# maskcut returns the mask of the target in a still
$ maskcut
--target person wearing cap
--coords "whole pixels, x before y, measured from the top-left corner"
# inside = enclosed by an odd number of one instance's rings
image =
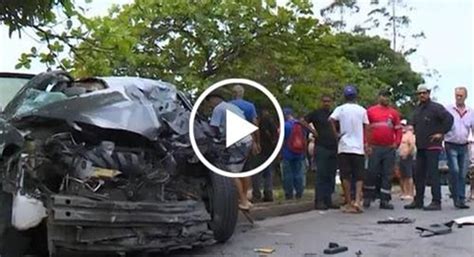
[[[414,156],[416,149],[415,145],[416,143],[413,126],[407,124],[407,122],[405,119],[400,122],[403,128],[403,134],[400,145],[398,149],[399,154],[398,167],[400,174],[400,184],[402,193],[400,199],[402,200],[413,200],[414,192],[413,178]]]
[[[380,203],[379,207],[382,209],[394,209],[393,205],[389,202],[391,198],[391,180],[392,174],[395,164],[395,157],[396,150],[400,144],[402,135],[402,128],[400,124],[400,116],[397,110],[389,106],[391,93],[387,90],[383,90],[379,92],[378,104],[368,108],[367,113],[369,123],[368,145],[369,165],[368,172],[365,178],[364,185],[364,207],[369,208],[371,203],[375,198],[376,185],[377,177],[380,176]]]
[[[227,109],[243,119],[246,118],[242,110],[233,104],[226,102],[221,94],[218,92],[209,94],[206,98],[209,105],[212,109],[212,115],[209,124],[216,129],[215,130],[218,138],[226,138],[225,134],[226,132],[226,113]],[[250,153],[252,144],[252,137],[249,135],[225,149],[229,155],[229,159],[225,162],[227,171],[232,172],[242,172],[246,162],[241,160],[247,159]],[[248,187],[238,178],[234,180],[239,196],[239,208],[242,210],[249,210],[252,206],[247,196]]]
[[[357,213],[364,212],[361,205],[362,197],[362,192],[364,172],[365,152],[364,135],[369,123],[366,110],[361,106],[356,103],[357,95],[357,91],[354,86],[349,85],[344,88],[345,103],[335,108],[329,118],[335,138],[338,139],[338,161],[340,173],[343,183],[344,195],[346,204],[341,207],[343,212]],[[351,202],[351,179],[356,178],[356,188],[355,201]],[[339,130],[337,130],[337,122],[339,125]]]
[[[438,168],[439,156],[442,149],[442,145],[444,134],[451,130],[453,123],[453,117],[441,104],[434,102],[430,99],[430,90],[424,85],[419,85],[416,92],[419,102],[415,109],[411,120],[415,130],[417,152],[416,157],[416,165],[415,180],[416,194],[413,202],[403,207],[406,209],[423,209],[427,211],[441,210],[441,196],[440,173]],[[430,176],[432,198],[432,202],[428,206],[424,206],[424,193],[426,185],[426,180]]]
[[[457,87],[455,90],[455,105],[448,105],[446,108],[450,114],[454,117],[454,122],[452,128],[445,136],[445,149],[451,178],[452,196],[455,207],[459,209],[468,209],[469,207],[465,201],[466,197],[465,192],[465,182],[469,164],[469,135],[474,127],[473,110],[467,106],[466,107],[465,101],[467,97],[467,87]]]

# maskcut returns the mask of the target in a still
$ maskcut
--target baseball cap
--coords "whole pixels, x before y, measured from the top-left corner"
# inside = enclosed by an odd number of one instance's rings
[[[401,125],[407,125],[407,120],[406,119],[402,119],[400,122]]]
[[[422,84],[420,85],[419,85],[416,92],[418,93],[421,92],[430,92],[430,90],[426,85]]]
[[[345,85],[344,92],[344,96],[355,96],[357,95],[357,91],[356,88],[352,85],[347,85],[346,87]]]
[[[293,110],[291,108],[287,107],[285,107],[284,109],[283,107],[283,112],[285,116],[290,115],[294,114],[293,113]]]

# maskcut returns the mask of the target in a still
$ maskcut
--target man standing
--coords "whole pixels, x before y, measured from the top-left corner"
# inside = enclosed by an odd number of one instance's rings
[[[226,128],[226,111],[228,110],[244,119],[244,113],[235,105],[225,102],[223,97],[218,93],[210,93],[206,99],[212,109],[212,115],[210,121],[210,125],[215,128],[216,134],[221,138],[225,138]],[[240,172],[244,169],[245,161],[240,161],[246,159],[250,153],[252,142],[252,136],[246,136],[238,142],[234,144],[226,149],[230,154],[226,169],[231,172]],[[244,185],[238,178],[235,182],[239,197],[239,208],[243,210],[248,210],[251,208],[251,204],[248,200]]]
[[[335,189],[335,179],[337,167],[337,141],[332,130],[331,125],[329,121],[329,117],[332,111],[333,99],[329,96],[326,95],[321,98],[321,107],[305,117],[305,121],[313,125],[317,133],[314,150],[314,155],[316,166],[315,204],[315,209],[320,210],[326,210],[329,208],[338,208],[334,203],[333,205],[331,196]]]
[[[277,135],[277,127],[267,108],[266,110],[264,107],[261,112],[259,124],[261,148],[261,152],[259,156],[261,160],[267,160],[274,150],[277,143],[278,136]],[[266,169],[252,177],[252,188],[253,186],[252,194],[254,199],[257,199],[261,197],[261,192],[260,190],[263,178],[263,202],[273,202],[273,175],[274,165],[272,162]]]
[[[400,172],[400,184],[402,191],[401,200],[413,200],[414,192],[413,179],[414,157],[416,140],[415,138],[413,126],[407,124],[407,120],[402,120],[401,123],[403,127],[403,134],[401,143],[398,150],[399,152],[399,157],[398,168]]]
[[[343,212],[359,213],[363,211],[361,206],[362,196],[363,176],[365,156],[364,132],[367,128],[368,123],[369,123],[366,110],[361,106],[356,103],[357,95],[357,91],[354,86],[349,85],[344,88],[344,95],[346,103],[336,108],[330,116],[330,120],[335,138],[339,139],[338,146],[338,156],[340,175],[343,181],[343,185],[345,200],[346,204],[342,208]],[[351,179],[355,177],[356,181],[356,189],[355,202],[351,202]],[[336,122],[338,122],[340,127],[339,132],[337,130]]]
[[[371,201],[375,200],[375,193],[377,177],[380,176],[381,180],[381,188],[380,203],[379,207],[382,209],[394,209],[393,205],[389,203],[391,196],[391,178],[395,163],[395,154],[396,150],[400,144],[402,135],[402,129],[400,123],[400,116],[397,110],[389,106],[389,98],[391,94],[388,90],[382,90],[379,94],[378,104],[371,107],[367,110],[367,115],[370,123],[369,130],[370,131],[368,139],[369,147],[369,167],[364,186],[364,208],[370,207]]]
[[[253,103],[250,102],[243,99],[245,92],[243,86],[239,85],[235,85],[232,89],[233,97],[235,99],[229,102],[242,110],[244,114],[247,121],[252,123],[256,126],[258,126],[257,115],[256,109]],[[252,147],[252,151],[247,162],[245,169],[249,170],[259,165],[257,164],[258,160],[257,157],[260,152],[259,132],[257,131],[252,134],[253,142]],[[238,183],[242,185],[242,189],[245,194],[247,194],[250,187],[251,179],[250,177],[245,177],[243,178],[235,178],[240,181]],[[256,195],[260,200],[261,196]],[[256,192],[260,192],[257,189]]]
[[[414,201],[408,205],[403,206],[406,209],[423,209],[428,211],[435,210],[441,210],[441,197],[440,174],[438,168],[439,155],[442,148],[443,135],[450,130],[453,124],[453,117],[443,106],[430,100],[430,90],[424,85],[419,85],[417,91],[417,95],[419,102],[418,106],[415,108],[412,121],[415,131],[417,152],[416,159],[416,172],[415,177],[416,193]],[[429,205],[424,207],[424,193],[428,173],[431,180],[431,185],[432,201]]]
[[[448,164],[450,172],[452,189],[452,195],[455,207],[461,209],[466,209],[470,207],[465,202],[465,180],[469,165],[469,134],[472,130],[474,121],[472,120],[473,114],[473,110],[465,105],[465,101],[467,97],[467,91],[466,87],[457,87],[455,90],[455,105],[450,105],[446,107],[448,111],[454,118],[454,122],[452,128],[445,136],[445,147]]]
[[[285,199],[290,200],[294,198],[299,199],[302,197],[304,189],[304,168],[303,161],[305,157],[306,150],[305,133],[302,129],[302,125],[293,117],[293,111],[289,108],[284,108],[283,111],[285,118],[284,144],[282,150],[282,166],[283,184],[285,195]],[[299,147],[292,146],[297,144]]]

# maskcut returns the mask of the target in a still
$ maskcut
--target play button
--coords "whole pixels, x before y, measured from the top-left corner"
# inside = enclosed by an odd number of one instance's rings
[[[258,130],[258,127],[242,118],[231,111],[226,110],[226,148],[234,144],[249,135]]]
[[[230,85],[244,85],[252,88],[254,94],[260,92],[266,97],[269,104],[273,106],[277,116],[278,124],[277,126],[279,131],[284,131],[284,119],[282,109],[277,100],[266,87],[252,80],[235,78],[220,81],[212,85],[203,92],[196,100],[190,114],[189,121],[189,139],[194,152],[203,165],[212,171],[220,175],[232,178],[253,176],[265,169],[272,164],[279,154],[283,145],[284,137],[284,133],[277,133],[278,139],[270,155],[263,159],[259,160],[260,164],[256,167],[249,170],[244,170],[237,172],[232,168],[239,164],[241,159],[241,155],[247,155],[241,151],[246,147],[246,137],[250,137],[251,134],[258,130],[265,131],[264,127],[259,128],[235,112],[230,111],[233,109],[226,109],[216,120],[224,122],[225,126],[225,150],[222,155],[225,158],[230,153],[230,158],[227,166],[220,163],[213,163],[206,158],[196,142],[194,128],[198,110],[208,95],[222,87]],[[220,117],[225,116],[225,122]],[[231,102],[230,98],[224,100]],[[223,167],[229,169],[224,171]]]

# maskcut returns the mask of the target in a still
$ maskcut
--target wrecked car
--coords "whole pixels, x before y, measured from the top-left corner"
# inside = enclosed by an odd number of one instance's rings
[[[57,257],[63,251],[145,254],[207,245],[228,240],[234,231],[238,213],[236,192],[232,179],[215,174],[199,162],[191,147],[188,134],[190,113],[192,105],[188,98],[170,83],[142,78],[120,77],[89,78],[76,80],[63,70],[39,74],[30,80],[5,107],[0,119],[0,155],[1,195],[0,208],[1,256],[20,256],[29,251]],[[195,119],[196,141],[206,158],[220,165],[223,144],[214,138],[208,123],[203,117]]]

